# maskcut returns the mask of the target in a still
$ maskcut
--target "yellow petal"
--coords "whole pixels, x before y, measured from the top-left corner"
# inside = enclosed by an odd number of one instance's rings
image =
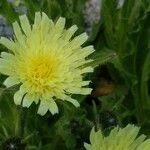
[[[33,103],[34,99],[34,97],[32,95],[28,94],[26,94],[23,100],[23,104],[22,105],[23,107],[27,107],[27,108]]]
[[[24,31],[25,35],[28,36],[31,34],[31,26],[28,19],[26,15],[23,15],[19,17],[20,19],[21,26],[23,31]]]
[[[140,145],[137,149],[138,150],[149,150],[150,148],[150,139],[147,140]]]
[[[3,84],[8,88],[15,85],[20,83],[20,82],[17,78],[12,76],[11,78],[11,76],[9,77],[5,80]]]
[[[41,23],[42,18],[41,17],[41,13],[40,12],[36,12],[35,14],[35,18],[34,22],[33,29],[40,25]]]
[[[47,15],[43,12],[42,15],[41,26],[41,30],[43,31],[40,31],[44,34],[42,35],[45,36],[45,32],[47,34],[52,27],[54,27],[54,24],[51,19],[49,19]],[[44,38],[45,37],[43,37],[43,38]]]
[[[79,107],[80,105],[78,101],[74,99],[69,96],[66,96],[65,100],[71,103],[76,107]]]
[[[8,60],[8,61],[14,59],[15,59],[14,55],[10,53],[4,52],[2,52],[1,55],[2,58]]]
[[[0,44],[2,44],[10,50],[15,51],[15,43],[7,38],[3,37],[1,37],[0,40]]]
[[[87,67],[81,70],[81,74],[89,72],[89,73],[94,71],[95,70],[91,67]]]
[[[47,105],[49,110],[53,115],[57,113],[58,113],[58,109],[57,105],[53,99],[51,99],[47,101]]]
[[[26,48],[25,41],[25,36],[24,36],[18,23],[16,22],[14,22],[13,25],[14,32],[17,40],[21,47],[25,49]]]
[[[18,91],[14,94],[14,101],[16,105],[21,105],[22,99],[23,101],[23,97],[25,94],[26,93],[21,90],[20,90]]]
[[[43,100],[41,100],[41,102],[39,106],[38,111],[37,113],[43,116],[47,113],[48,109],[48,107],[45,101]]]
[[[55,26],[55,30],[57,31],[54,31],[58,34],[59,32],[61,34],[64,29],[65,25],[65,18],[60,17],[57,21]]]
[[[69,28],[69,29],[65,31],[63,36],[64,36],[65,39],[69,40],[74,34],[77,30],[79,28],[75,25],[73,25],[73,26]]]
[[[69,45],[68,43],[68,48],[73,50],[79,48],[80,48],[80,47],[88,38],[87,34],[86,33],[82,33],[82,34],[74,38],[70,43]]]

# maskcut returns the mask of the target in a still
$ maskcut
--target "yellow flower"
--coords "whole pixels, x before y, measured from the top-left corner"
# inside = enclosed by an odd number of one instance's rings
[[[15,35],[15,40],[10,40],[6,38],[1,38],[0,43],[7,47],[11,52],[2,52],[0,60],[0,72],[5,75],[9,76],[4,82],[5,87],[10,87],[14,85],[19,84],[20,88],[14,95],[14,102],[18,105],[22,104],[23,107],[29,107],[34,101],[37,105],[40,99],[40,105],[38,111],[39,114],[43,115],[49,110],[53,114],[58,113],[58,108],[55,102],[56,99],[69,101],[77,107],[79,106],[78,101],[70,97],[73,94],[81,94],[85,95],[90,93],[91,89],[86,87],[89,83],[89,81],[83,81],[83,74],[88,72],[92,72],[93,68],[89,66],[88,67],[84,67],[87,62],[88,64],[91,60],[87,59],[87,56],[94,52],[93,46],[89,46],[82,48],[82,44],[87,40],[88,36],[84,33],[76,37],[72,37],[77,29],[76,24],[68,29],[65,29],[65,18],[60,17],[55,24],[45,13],[36,12],[35,15],[34,25],[30,25],[29,21],[26,15],[20,16],[20,25],[16,22],[13,23],[13,27]]]
[[[145,140],[146,136],[144,135],[140,135],[138,138],[139,130],[140,128],[130,124],[128,125],[122,129],[117,127],[112,130],[109,136],[105,137],[103,135],[101,130],[100,130],[97,132],[94,131],[94,127],[91,132],[90,139],[91,144],[87,144],[85,143],[84,145],[87,150],[150,150],[150,139]]]

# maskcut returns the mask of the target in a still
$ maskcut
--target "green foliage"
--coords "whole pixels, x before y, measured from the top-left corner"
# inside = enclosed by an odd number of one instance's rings
[[[115,9],[114,2],[112,4],[107,1],[103,1],[103,11],[102,11],[104,18],[104,28],[105,28],[104,32],[109,48],[115,50],[118,58],[114,63],[114,67],[118,70],[126,83],[129,84],[135,107],[136,115],[140,124],[148,123],[150,118],[146,114],[149,112],[150,106],[150,97],[148,92],[149,88],[148,86],[149,74],[150,61],[149,56],[150,49],[149,48],[149,13],[150,1],[135,0],[135,1],[126,0],[124,5],[122,9],[118,10]],[[114,11],[113,15],[112,14],[113,10]],[[148,117],[142,117],[146,116]]]

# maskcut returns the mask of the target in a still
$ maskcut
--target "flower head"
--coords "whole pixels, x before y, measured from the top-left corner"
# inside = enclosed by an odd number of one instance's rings
[[[91,91],[91,89],[86,87],[89,83],[89,81],[83,81],[83,74],[88,72],[92,72],[93,68],[89,66],[85,68],[85,64],[91,62],[86,57],[95,51],[92,46],[88,46],[83,48],[81,47],[83,43],[87,40],[87,35],[84,33],[76,37],[72,38],[77,29],[77,26],[73,26],[68,29],[65,29],[65,18],[60,17],[55,24],[45,13],[36,12],[35,17],[34,24],[30,25],[29,21],[26,15],[20,16],[20,25],[16,22],[13,23],[13,27],[15,35],[15,40],[13,41],[6,38],[1,38],[0,43],[7,47],[11,52],[2,52],[0,60],[0,72],[8,76],[9,76],[4,82],[5,87],[10,87],[14,85],[19,84],[20,88],[14,95],[14,102],[18,105],[22,104],[24,108],[25,107],[29,107],[33,102],[37,103],[40,101],[38,112],[39,114],[43,115],[49,110],[53,114],[58,113],[58,108],[55,99],[65,100],[71,102],[78,108],[79,104],[75,99],[71,98],[71,94],[89,94]]]
[[[103,135],[101,130],[100,130],[97,132],[94,131],[94,127],[91,132],[90,139],[91,144],[86,144],[85,142],[85,148],[88,150],[149,150],[150,148],[150,139],[145,140],[146,136],[145,135],[141,135],[138,137],[137,138],[139,131],[140,128],[129,124],[124,128],[122,129],[118,127],[114,128],[111,132],[109,136],[105,137]]]

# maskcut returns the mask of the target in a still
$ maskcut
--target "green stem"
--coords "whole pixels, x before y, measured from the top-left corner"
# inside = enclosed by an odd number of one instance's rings
[[[94,124],[95,122],[95,129],[97,132],[100,128],[99,121],[99,115],[98,115],[96,103],[93,101],[92,100],[93,107],[93,111],[95,119]]]
[[[23,137],[24,133],[25,122],[26,114],[26,113],[23,107],[21,108],[20,109],[20,118],[18,119],[20,119],[19,123],[20,121],[19,125],[20,124],[19,132],[19,136],[22,137]]]
[[[20,108],[19,106],[19,110],[18,121],[16,131],[16,135],[19,137],[23,137],[24,135],[25,122],[26,118],[26,112],[25,108],[22,107],[22,105],[24,97],[23,98],[21,104]]]

